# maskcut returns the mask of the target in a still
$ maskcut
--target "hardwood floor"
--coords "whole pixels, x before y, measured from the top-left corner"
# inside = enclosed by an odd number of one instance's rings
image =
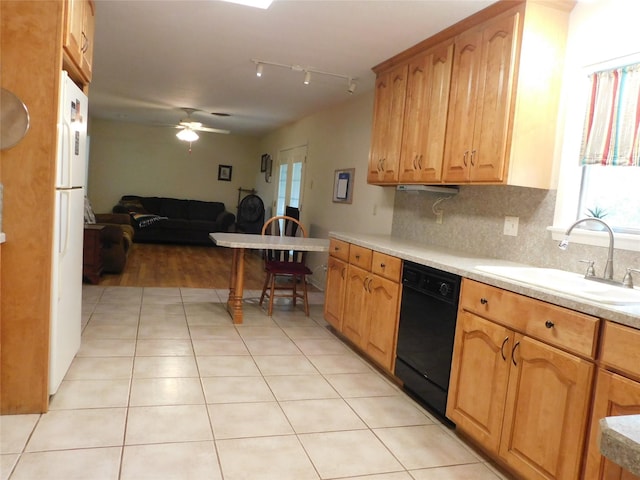
[[[105,286],[179,287],[204,288],[228,288],[232,255],[232,249],[215,247],[133,243],[124,271],[120,274],[103,274],[98,285]],[[258,252],[248,251],[245,256],[245,276],[244,285],[245,289],[261,289],[264,281],[264,274],[262,258]]]

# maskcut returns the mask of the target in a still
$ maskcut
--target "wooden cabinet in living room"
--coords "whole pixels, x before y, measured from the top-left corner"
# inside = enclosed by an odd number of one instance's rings
[[[327,267],[327,273],[325,293],[324,314],[324,319],[337,330],[342,332],[342,321],[349,251],[349,243],[330,238],[330,246]]]
[[[94,46],[95,16],[95,5],[93,0],[65,0],[65,23],[63,40],[64,54],[63,61],[65,69],[69,71],[71,77],[78,83],[90,83],[92,78],[92,66]]]
[[[392,372],[395,359],[395,350],[399,312],[401,259],[355,245],[351,245],[349,252],[349,264],[347,269],[341,333],[375,362],[388,371]]]
[[[598,319],[466,279],[463,283],[455,341],[447,413],[461,431],[497,460],[524,479],[576,479],[580,473],[594,366],[592,361],[595,351]]]
[[[589,441],[584,479],[595,480],[638,480],[640,477],[632,474],[600,454],[598,439],[600,431],[599,420],[605,417],[640,414],[640,352],[638,348],[640,341],[640,330],[606,321],[604,326],[601,350],[601,367],[598,372],[596,383],[594,400],[592,412]]]
[[[432,183],[441,181],[445,139],[445,134],[453,54],[453,41],[449,40],[431,48],[409,62],[407,96],[403,125],[403,132],[399,172],[399,183]]]
[[[388,184],[397,183],[400,157],[407,83],[408,64],[403,64],[379,75],[376,80],[375,91],[372,140],[369,157],[367,182],[374,184]]]

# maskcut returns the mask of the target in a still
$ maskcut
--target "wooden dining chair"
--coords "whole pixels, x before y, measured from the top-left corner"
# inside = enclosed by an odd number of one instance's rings
[[[295,308],[297,299],[303,300],[305,314],[309,316],[306,275],[313,273],[305,264],[305,252],[288,250],[263,250],[264,266],[266,275],[259,303],[261,307],[266,296],[269,298],[268,315],[272,316],[274,297],[280,297],[291,298]],[[267,220],[262,229],[262,235],[273,235],[295,237],[308,237],[305,228],[297,219],[286,215],[272,217]]]

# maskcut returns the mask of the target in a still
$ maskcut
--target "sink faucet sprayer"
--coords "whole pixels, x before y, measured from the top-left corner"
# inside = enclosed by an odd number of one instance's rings
[[[595,280],[613,281],[613,263],[614,241],[613,231],[612,230],[607,223],[598,218],[589,217],[587,218],[583,218],[578,220],[569,227],[565,233],[565,237],[559,244],[559,248],[562,250],[566,250],[569,243],[568,239],[571,232],[577,225],[586,222],[597,222],[603,225],[608,232],[609,236],[608,256],[604,272],[602,279],[592,278]]]

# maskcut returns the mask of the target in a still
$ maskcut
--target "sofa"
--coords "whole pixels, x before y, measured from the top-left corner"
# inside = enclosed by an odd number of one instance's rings
[[[220,202],[170,198],[166,197],[148,197],[133,195],[126,195],[121,197],[117,205],[113,207],[113,213],[129,213],[134,231],[134,243],[168,243],[215,246],[209,237],[209,233],[230,231],[235,222],[235,215],[226,210],[224,203]]]

